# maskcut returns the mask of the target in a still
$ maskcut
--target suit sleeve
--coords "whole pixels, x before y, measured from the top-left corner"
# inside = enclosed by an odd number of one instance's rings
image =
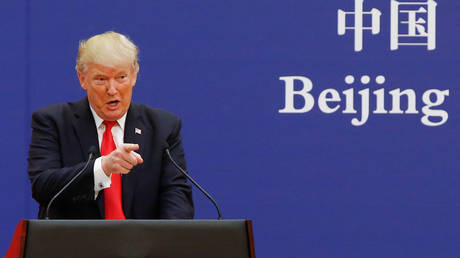
[[[194,215],[194,209],[192,197],[192,190],[191,186],[187,180],[174,166],[165,154],[162,161],[163,166],[163,172],[161,180],[160,199],[160,218],[175,219],[192,219]],[[171,155],[176,162],[186,171],[185,162],[185,158],[181,135],[180,136],[181,122],[180,118],[176,117],[176,119],[174,128],[168,138],[167,141],[170,147],[169,148]]]
[[[56,193],[80,171],[84,166],[86,161],[75,164],[71,166],[63,167],[62,154],[62,145],[67,143],[60,142],[59,137],[60,132],[57,125],[58,121],[52,116],[45,112],[38,111],[33,114],[31,123],[32,133],[28,159],[28,172],[32,187],[32,194],[33,198],[42,205],[46,205]],[[85,170],[61,196],[56,200],[56,204],[60,202],[72,202],[84,200],[92,200],[94,197],[94,177],[93,172],[94,160],[92,160]]]

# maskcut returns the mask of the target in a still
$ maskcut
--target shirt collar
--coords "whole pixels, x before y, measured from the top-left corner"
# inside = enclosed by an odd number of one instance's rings
[[[96,128],[99,128],[103,122],[104,120],[97,115],[97,114],[92,107],[90,103],[89,105],[95,122]],[[120,126],[123,131],[124,131],[126,117],[127,113],[125,113],[121,118],[117,120],[118,125]]]

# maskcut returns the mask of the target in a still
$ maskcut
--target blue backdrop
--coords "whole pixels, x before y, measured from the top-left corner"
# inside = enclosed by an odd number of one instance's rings
[[[182,117],[184,143],[189,170],[219,201],[225,218],[248,218],[254,221],[256,252],[259,257],[457,257],[460,252],[460,225],[458,221],[460,210],[460,177],[458,173],[460,95],[456,92],[460,82],[458,74],[460,58],[459,1],[436,1],[436,49],[428,51],[426,46],[403,46],[391,51],[391,0],[364,0],[363,7],[365,13],[376,7],[380,12],[380,33],[373,35],[370,30],[363,30],[363,51],[355,52],[354,30],[346,30],[345,35],[338,35],[338,9],[352,13],[355,9],[355,0],[302,1],[298,0],[232,1],[112,1],[44,1],[18,0],[0,2],[0,34],[2,84],[0,97],[3,121],[0,128],[2,178],[0,182],[2,210],[0,217],[0,253],[5,253],[16,224],[21,218],[36,218],[37,205],[31,197],[26,160],[31,131],[30,118],[33,111],[42,106],[76,100],[85,96],[78,83],[74,67],[79,40],[110,30],[128,34],[140,48],[140,74],[134,90],[134,101],[169,110]],[[285,105],[285,84],[281,76],[304,76],[312,80],[315,103],[311,111],[297,114],[278,113]],[[385,109],[391,111],[392,101],[388,91],[411,89],[415,91],[417,114],[372,114],[377,105],[373,90],[385,88]],[[431,128],[421,122],[424,92],[430,89],[449,90],[449,94],[438,108],[449,113],[448,122]],[[324,89],[334,89],[341,95],[341,103],[329,102],[330,107],[342,105],[336,113],[327,114],[318,109],[318,97]],[[357,91],[370,88],[371,115],[363,126],[353,126],[349,120],[359,116],[361,101]],[[197,219],[216,217],[213,207],[195,190],[196,214]],[[343,90],[354,88],[356,115],[341,113],[345,106]],[[364,14],[364,26],[376,25],[369,14]],[[303,96],[295,95],[295,108],[304,106]],[[356,25],[351,13],[345,20],[347,28]],[[362,75],[369,75],[372,81],[365,86],[359,81]],[[386,77],[385,83],[377,86],[375,79],[379,74]],[[352,74],[357,80],[349,86],[343,79]],[[406,98],[402,97],[401,110],[407,110]],[[423,42],[424,37],[400,39]],[[400,23],[399,27],[407,33],[407,24]],[[294,89],[300,90],[303,85],[297,81]],[[400,22],[409,19],[401,13]],[[420,17],[428,21],[427,15],[420,13]]]

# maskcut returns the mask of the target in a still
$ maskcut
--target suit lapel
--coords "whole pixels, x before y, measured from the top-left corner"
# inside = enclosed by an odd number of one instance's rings
[[[86,159],[88,150],[92,146],[96,146],[96,157],[100,156],[98,137],[97,130],[93,116],[89,107],[89,103],[86,97],[85,99],[74,103],[74,114],[75,118],[73,121],[73,129],[79,140],[80,146],[84,159]],[[97,200],[98,208],[102,218],[104,218],[104,212],[103,191],[100,191]]]
[[[139,144],[141,149],[142,147],[141,143],[143,142],[143,138],[142,131],[145,131],[142,125],[142,121],[139,118],[139,111],[137,105],[132,102],[128,111],[125,123],[124,134],[124,143],[128,143]],[[122,176],[122,194],[123,210],[126,218],[131,218],[131,209],[134,192],[137,182],[137,171],[141,165],[137,165],[127,174]],[[137,151],[138,152],[142,151],[141,150]]]
[[[91,113],[87,99],[86,98],[80,101],[75,102],[74,109],[74,114],[76,119],[73,120],[73,128],[79,140],[80,146],[84,159],[86,159],[88,151],[91,146],[95,146],[97,150],[96,156],[100,156],[99,145],[98,138],[97,129],[95,125],[94,119]]]
[[[97,151],[96,152],[96,157],[100,157],[100,152],[99,145],[97,129],[95,123],[93,116],[89,107],[89,103],[86,97],[85,99],[79,101],[74,104],[74,112],[75,118],[73,121],[73,129],[79,140],[80,146],[83,156],[86,160],[87,152],[91,146],[95,146]],[[105,218],[104,206],[104,202],[103,191],[100,191],[96,200],[101,217],[101,218]]]

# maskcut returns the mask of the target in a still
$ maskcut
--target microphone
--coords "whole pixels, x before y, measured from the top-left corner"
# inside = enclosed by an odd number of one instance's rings
[[[218,220],[222,220],[222,215],[220,210],[216,202],[211,196],[211,195],[204,190],[192,177],[188,175],[188,173],[179,166],[172,157],[169,150],[169,144],[166,142],[164,142],[162,147],[170,160],[177,169],[189,180],[209,199],[212,202],[216,209],[218,214]]]
[[[87,167],[90,161],[93,157],[95,154],[97,150],[95,146],[91,146],[88,151],[88,155],[89,155],[88,159],[83,168],[66,184],[59,192],[55,194],[48,204],[46,209],[46,213],[45,219],[47,220],[51,219],[49,217],[49,211],[52,204],[56,198],[76,180],[83,172]]]

